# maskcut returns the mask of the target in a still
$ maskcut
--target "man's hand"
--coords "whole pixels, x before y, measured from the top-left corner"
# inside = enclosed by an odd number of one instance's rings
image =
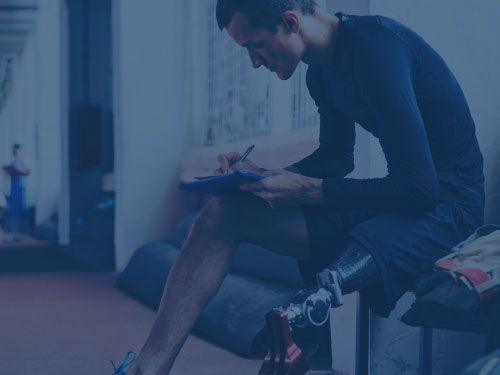
[[[262,173],[262,170],[254,163],[248,159],[242,162],[239,162],[242,156],[242,155],[236,152],[233,152],[225,154],[220,154],[217,158],[221,166],[213,173],[217,174],[221,174],[230,173],[237,170],[245,170],[251,172]]]
[[[281,169],[264,172],[265,178],[256,182],[241,184],[239,189],[247,191],[265,200],[272,208],[276,209],[288,207],[295,207],[304,204],[317,204],[324,203],[322,192],[322,180],[308,177]]]

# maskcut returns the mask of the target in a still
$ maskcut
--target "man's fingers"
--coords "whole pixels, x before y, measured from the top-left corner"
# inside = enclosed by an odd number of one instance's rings
[[[231,165],[230,170],[233,171],[245,169],[247,169],[248,163],[244,162],[239,162],[239,161]]]
[[[240,160],[241,156],[239,153],[235,152],[232,152],[224,154],[219,154],[217,158],[221,165],[222,174],[223,173],[228,173],[230,166],[239,160]]]
[[[233,163],[238,160],[241,159],[241,155],[239,153],[235,152],[229,152],[231,153],[219,154],[218,156],[218,160],[222,162],[224,160],[228,161],[229,162],[233,162]]]
[[[236,152],[231,152],[227,154],[228,159],[231,164],[233,164],[241,159],[242,155]]]
[[[217,158],[219,162],[221,165],[220,169],[222,173],[227,173],[227,172],[229,168],[229,162],[225,154],[219,154]]]

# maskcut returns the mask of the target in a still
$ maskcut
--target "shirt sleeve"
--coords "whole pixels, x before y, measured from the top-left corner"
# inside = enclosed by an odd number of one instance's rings
[[[329,103],[326,100],[321,89],[322,85],[321,71],[319,66],[311,66],[307,72],[307,84],[309,91],[317,106],[320,117],[320,130],[319,147],[310,155],[286,169],[293,170],[297,170],[302,174],[309,177],[319,178],[336,177],[344,177],[352,171],[354,167],[354,152],[355,134],[354,121],[347,118],[345,114],[335,108]]]
[[[357,89],[362,102],[372,119],[375,132],[378,136],[387,161],[388,174],[385,178],[367,179],[350,179],[328,178],[323,181],[323,193],[327,204],[340,207],[389,210],[410,213],[419,213],[431,210],[437,205],[439,185],[423,121],[418,106],[412,83],[412,69],[415,57],[412,52],[402,39],[391,31],[374,26],[374,30],[365,30],[365,40],[356,47],[357,60],[353,62],[357,81]]]

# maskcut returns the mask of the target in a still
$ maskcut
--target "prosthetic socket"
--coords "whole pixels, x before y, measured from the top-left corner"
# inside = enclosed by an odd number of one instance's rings
[[[378,269],[372,256],[362,245],[356,242],[352,241],[346,247],[339,257],[326,269],[316,275],[316,278],[318,286],[304,289],[297,293],[288,307],[275,309],[284,313],[287,317],[291,329],[309,326],[320,326],[326,323],[329,319],[330,309],[343,305],[343,301],[342,294],[348,294],[363,289],[377,281],[379,277]]]

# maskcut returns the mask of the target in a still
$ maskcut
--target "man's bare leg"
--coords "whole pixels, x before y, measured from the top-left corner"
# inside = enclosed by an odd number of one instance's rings
[[[227,272],[231,257],[241,242],[248,242],[258,244],[270,250],[301,258],[306,258],[308,250],[307,230],[301,209],[271,210],[264,201],[254,197],[246,196],[217,198],[210,201],[197,218],[184,245],[171,268],[155,323],[149,336],[136,361],[131,367],[130,374],[139,375],[165,375],[169,373],[174,361],[202,310],[214,296],[221,285]]]

